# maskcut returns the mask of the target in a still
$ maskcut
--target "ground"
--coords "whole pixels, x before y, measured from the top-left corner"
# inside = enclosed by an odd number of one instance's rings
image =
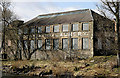
[[[43,60],[45,61],[36,60],[32,61],[34,60],[28,61],[29,60],[23,61],[4,61],[2,62],[3,68],[3,72],[6,73],[10,73],[14,74],[23,75],[23,74],[29,76],[27,75],[31,76],[35,75],[39,76],[52,75],[56,76],[59,75],[63,75],[67,73],[68,73],[74,76],[101,76],[99,77],[108,76],[117,76],[119,75],[120,67],[118,69],[117,67],[117,63],[116,56],[95,56],[95,57],[84,60],[71,60],[73,61],[67,60],[62,61],[54,60]]]

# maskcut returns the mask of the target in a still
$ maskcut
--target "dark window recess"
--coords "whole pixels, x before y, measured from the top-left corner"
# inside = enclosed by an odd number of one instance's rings
[[[59,39],[53,39],[53,49],[55,50],[59,49]]]

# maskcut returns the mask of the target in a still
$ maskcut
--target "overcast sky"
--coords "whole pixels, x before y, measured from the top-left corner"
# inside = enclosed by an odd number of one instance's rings
[[[96,11],[96,4],[97,4],[99,0],[68,0],[70,1],[66,0],[50,0],[52,1],[44,0],[45,1],[41,0],[35,0],[34,1],[32,0],[27,1],[29,0],[23,0],[25,1],[21,0],[17,1],[18,0],[13,0],[12,7],[13,11],[17,14],[15,15],[18,15],[21,20],[26,21],[30,20],[35,17],[39,15],[51,13],[61,12],[68,11],[76,10],[85,9],[91,9]]]

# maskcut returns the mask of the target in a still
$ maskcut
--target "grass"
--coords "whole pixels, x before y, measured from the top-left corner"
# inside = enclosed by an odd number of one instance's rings
[[[50,60],[38,61],[39,60],[29,61],[28,60],[22,61],[4,61],[2,62],[3,66],[8,65],[10,65],[17,68],[21,68],[26,65],[28,66],[41,67],[41,69],[39,70],[33,70],[35,71],[31,73],[36,74],[36,72],[39,73],[41,71],[48,71],[52,70],[54,75],[59,74],[63,74],[67,72],[71,73],[75,76],[97,76],[95,75],[100,76],[117,76],[118,74],[118,69],[120,70],[120,66],[119,68],[117,68],[115,67],[117,63],[116,62],[116,56],[95,56],[95,57],[84,60],[80,60],[68,61],[57,61],[53,60],[55,61]]]

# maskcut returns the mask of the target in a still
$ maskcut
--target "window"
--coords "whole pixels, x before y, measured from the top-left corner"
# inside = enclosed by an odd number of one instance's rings
[[[33,28],[31,28],[30,33],[35,33],[35,29]]]
[[[89,30],[89,23],[83,23],[82,28],[82,30]]]
[[[52,49],[51,48],[50,43],[51,42],[50,39],[46,39],[45,41],[46,47],[44,47],[48,50]]]
[[[72,31],[78,31],[79,27],[78,29],[78,24],[72,24]]]
[[[77,50],[78,48],[78,38],[72,38],[72,49]]]
[[[68,24],[64,24],[62,27],[62,31],[65,32],[69,31],[68,30]]]
[[[46,26],[46,33],[50,32],[50,26]]]
[[[31,40],[30,43],[30,48],[32,51],[35,47],[35,43],[34,40]]]
[[[38,33],[42,33],[42,27],[38,27]]]
[[[42,40],[38,40],[38,48],[41,49],[42,47]]]
[[[54,39],[53,42],[53,49],[55,50],[59,49],[59,39]]]
[[[20,28],[18,31],[19,36],[20,35],[22,34],[22,30]]]
[[[82,41],[82,48],[85,49],[89,49],[89,39],[87,38],[83,38]]]
[[[28,49],[27,41],[25,39],[24,44],[24,49]]]
[[[26,28],[24,28],[24,34],[27,34],[28,33],[28,29]]]
[[[62,39],[62,46],[63,50],[68,50],[68,39]]]
[[[53,28],[53,32],[59,32],[59,25],[55,26]]]

